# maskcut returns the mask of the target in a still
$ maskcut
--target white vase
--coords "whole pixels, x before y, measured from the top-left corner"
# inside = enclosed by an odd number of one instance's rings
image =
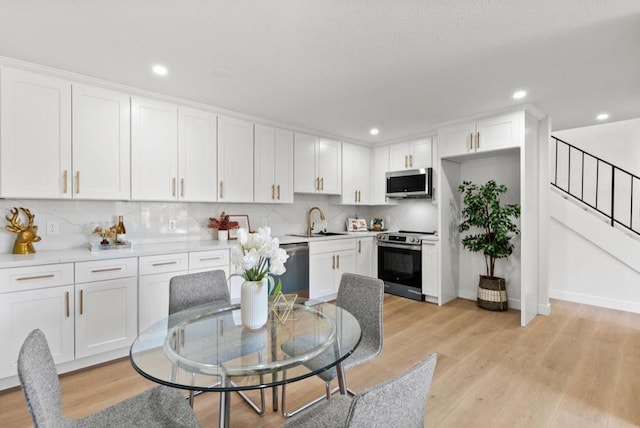
[[[219,241],[224,241],[228,240],[228,230],[218,230],[218,237],[217,237]]]
[[[253,330],[261,328],[266,322],[268,317],[268,278],[265,277],[262,281],[245,281],[241,287],[241,318],[243,326],[249,329]]]

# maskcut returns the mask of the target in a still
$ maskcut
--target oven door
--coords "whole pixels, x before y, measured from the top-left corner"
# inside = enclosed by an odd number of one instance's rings
[[[385,291],[420,300],[422,300],[422,249],[420,245],[408,245],[382,242],[378,241],[378,278],[383,280],[385,284]]]

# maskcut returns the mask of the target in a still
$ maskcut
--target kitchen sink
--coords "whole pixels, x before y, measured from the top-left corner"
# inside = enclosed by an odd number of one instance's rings
[[[317,237],[338,236],[343,235],[347,235],[347,232],[320,232],[318,233],[312,233],[311,236],[304,234],[289,234],[289,236],[302,237],[310,238]]]

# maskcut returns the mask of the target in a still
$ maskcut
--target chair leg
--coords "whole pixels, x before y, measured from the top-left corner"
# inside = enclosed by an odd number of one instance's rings
[[[306,409],[312,406],[325,400],[329,400],[334,392],[338,390],[337,388],[333,392],[330,387],[330,382],[325,383],[325,394],[324,394],[294,410],[287,412],[286,407],[286,382],[282,387],[282,415],[287,418],[289,418]]]

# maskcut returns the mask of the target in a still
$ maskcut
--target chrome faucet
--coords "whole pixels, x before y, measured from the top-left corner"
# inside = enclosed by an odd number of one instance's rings
[[[312,229],[311,214],[315,209],[319,212],[321,220],[325,220],[325,218],[324,214],[320,208],[316,206],[315,206],[311,208],[310,208],[307,214],[307,231],[306,235],[310,237],[312,233]]]

